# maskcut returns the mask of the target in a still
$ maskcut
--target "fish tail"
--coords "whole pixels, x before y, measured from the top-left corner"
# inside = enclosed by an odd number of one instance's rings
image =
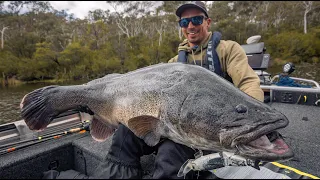
[[[22,100],[20,104],[21,114],[21,116],[25,121],[28,126],[31,130],[41,130],[45,128],[53,119],[56,114],[56,113],[52,107],[52,101],[49,96],[47,92],[59,87],[59,86],[54,85],[56,86],[49,86],[37,89],[25,95]]]

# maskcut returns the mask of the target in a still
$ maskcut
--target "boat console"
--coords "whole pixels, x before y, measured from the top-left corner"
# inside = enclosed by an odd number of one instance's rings
[[[283,103],[298,104],[316,106],[320,106],[320,86],[316,81],[308,79],[293,77],[289,76],[295,69],[294,64],[290,62],[286,63],[283,67],[283,71],[280,75],[276,75],[271,78],[271,74],[267,73],[266,70],[268,69],[270,61],[270,54],[266,54],[266,49],[263,42],[259,42],[261,35],[249,37],[246,45],[241,45],[245,52],[248,58],[248,62],[252,69],[256,72],[260,79],[260,86],[264,92],[265,98],[266,103],[276,102]],[[277,82],[279,82],[283,76],[295,82],[296,86],[286,85],[279,86]],[[305,88],[307,84],[310,88]]]

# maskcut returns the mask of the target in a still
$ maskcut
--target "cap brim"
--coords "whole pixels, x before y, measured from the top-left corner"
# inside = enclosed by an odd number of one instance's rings
[[[179,17],[181,17],[181,15],[186,9],[191,8],[196,8],[200,10],[205,13],[205,14],[208,18],[208,15],[206,11],[206,10],[201,7],[194,4],[183,4],[185,5],[181,5],[176,11],[176,15]]]

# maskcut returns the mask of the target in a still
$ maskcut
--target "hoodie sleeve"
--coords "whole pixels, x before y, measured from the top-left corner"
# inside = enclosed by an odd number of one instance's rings
[[[250,66],[248,63],[248,60],[246,55],[243,49],[237,42],[231,41],[225,41],[221,45],[219,44],[221,52],[220,53],[220,61],[225,65],[228,75],[232,78],[234,85],[247,94],[256,99],[263,102],[264,100],[264,94],[261,88],[260,87],[260,80],[258,76]]]
[[[177,62],[178,56],[177,54],[175,57],[171,58],[168,62],[168,63]]]

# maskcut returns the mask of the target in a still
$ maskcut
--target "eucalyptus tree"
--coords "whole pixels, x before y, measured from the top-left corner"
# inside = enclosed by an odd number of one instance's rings
[[[116,22],[117,25],[121,32],[127,36],[129,38],[135,36],[144,31],[144,16],[145,16],[151,13],[152,2],[150,1],[107,1],[107,2],[113,9]]]
[[[311,1],[303,1],[302,4],[303,2],[304,12],[304,34],[307,34],[307,14],[312,10],[312,6],[313,2]]]
[[[101,44],[105,44],[108,38],[107,35],[108,30],[108,26],[107,21],[108,21],[109,11],[104,11],[100,9],[95,9],[97,10],[89,11],[87,19],[88,19],[88,27],[87,36],[90,38],[87,40],[91,41],[89,40],[93,41],[91,45],[91,49],[100,49]]]
[[[5,48],[4,47],[4,33],[7,28],[8,30],[8,26],[3,26],[3,27],[1,31],[1,49]]]
[[[320,2],[316,1],[303,1],[298,4],[301,6],[302,6],[303,12],[303,28],[304,34],[307,34],[308,30],[307,32],[308,21],[309,23],[308,19],[308,15],[311,14],[318,14],[319,17],[320,7]],[[314,12],[316,11],[316,13],[312,13]]]
[[[178,25],[178,19],[175,14],[176,9],[181,5],[190,1],[162,1],[162,4],[156,8],[156,15],[162,17],[160,18],[164,19],[162,23],[164,26],[164,23],[167,24],[166,29],[171,33],[177,34],[178,35],[180,40],[182,39],[182,33],[181,29]],[[159,30],[159,32],[164,32],[161,30]],[[160,42],[160,37],[159,40]],[[163,29],[163,26],[162,27]]]

